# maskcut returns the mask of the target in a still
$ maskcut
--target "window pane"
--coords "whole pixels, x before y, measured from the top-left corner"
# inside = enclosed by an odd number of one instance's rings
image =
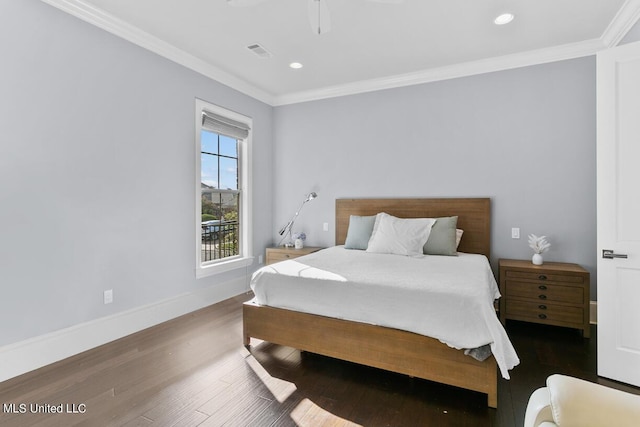
[[[235,193],[223,193],[221,199],[221,208],[223,219],[226,221],[237,222],[239,215],[239,194]]]
[[[224,236],[221,237],[221,248],[220,253],[226,256],[233,256],[239,254],[239,236],[240,232],[239,227],[239,194],[223,193],[221,200],[222,206],[223,228]]]
[[[206,204],[207,208],[211,208],[211,219],[204,221],[205,200],[203,195],[203,212],[201,254],[201,261],[205,262],[209,261],[237,255],[239,254],[239,194],[221,193],[213,191],[212,194],[212,202]]]
[[[220,184],[219,188],[223,189],[238,190],[238,180],[237,159],[231,159],[224,157],[220,157]]]
[[[218,156],[214,155],[205,154],[201,154],[201,182],[203,185],[203,189],[205,185],[210,188],[219,188],[218,183],[219,178],[218,163]]]
[[[237,140],[227,136],[221,135],[220,138],[220,152],[219,154],[224,156],[238,158],[237,147]]]
[[[201,151],[207,153],[218,154],[218,135],[210,131],[202,130],[201,133]]]

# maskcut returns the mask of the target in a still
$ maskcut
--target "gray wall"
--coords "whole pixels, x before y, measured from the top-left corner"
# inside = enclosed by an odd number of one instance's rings
[[[197,97],[254,118],[254,254],[260,254],[271,239],[272,108],[62,12],[38,0],[0,1],[0,232],[0,346],[235,279],[248,273],[244,270],[196,280],[194,244],[194,173],[195,167],[194,104]],[[104,289],[114,289],[115,302],[109,306],[101,303]]]
[[[341,197],[446,197],[487,196],[493,199],[493,266],[499,257],[530,258],[526,234],[546,234],[553,245],[545,259],[580,263],[590,270],[595,284],[595,61],[592,57],[384,91],[280,107],[274,109],[35,0],[0,1],[0,265],[0,346],[235,279],[251,271],[238,271],[198,280],[194,279],[193,226],[194,136],[192,131],[195,96],[254,118],[254,255],[277,239],[275,232],[289,219],[307,192],[316,190],[321,197],[306,205],[295,227],[309,235],[308,244],[333,245],[334,199]],[[115,289],[115,303],[106,306],[101,303],[104,289]],[[637,23],[622,43],[640,40],[640,27]],[[510,227],[521,227],[521,240],[510,239]],[[330,223],[329,232],[322,232],[322,222]]]
[[[408,87],[280,107],[275,110],[274,141],[277,157],[274,161],[274,230],[284,224],[308,191],[317,191],[320,197],[305,206],[295,227],[308,235],[307,244],[325,246],[334,244],[334,199],[344,197],[450,197],[484,196],[492,198],[492,265],[496,266],[498,258],[531,258],[532,253],[527,243],[527,234],[546,235],[552,245],[544,259],[579,263],[592,272],[592,299],[595,299],[596,231],[596,135],[595,57],[583,58]],[[511,240],[511,227],[520,227],[521,239]],[[322,222],[330,223],[330,232],[322,232]]]

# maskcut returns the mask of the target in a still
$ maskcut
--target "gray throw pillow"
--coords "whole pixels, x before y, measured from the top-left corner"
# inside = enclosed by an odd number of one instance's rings
[[[453,216],[451,217],[446,217],[438,218],[432,228],[428,239],[423,248],[424,254],[433,255],[440,255],[457,256],[456,236],[457,216]]]
[[[355,249],[366,250],[368,246],[368,243],[372,233],[376,217],[375,215],[371,216],[362,216],[350,215],[349,225],[345,242],[345,249]]]

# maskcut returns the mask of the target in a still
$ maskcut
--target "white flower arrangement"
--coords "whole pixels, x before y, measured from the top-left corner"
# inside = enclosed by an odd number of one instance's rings
[[[531,233],[528,237],[529,246],[533,249],[535,254],[541,254],[546,251],[550,248],[550,243],[546,241],[546,236],[541,236],[539,237]]]
[[[306,240],[306,234],[303,232],[297,232],[293,234],[293,238],[294,240],[297,239]]]

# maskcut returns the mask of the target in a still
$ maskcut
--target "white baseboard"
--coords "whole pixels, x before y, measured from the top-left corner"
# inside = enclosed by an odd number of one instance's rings
[[[593,324],[597,324],[597,301],[590,301],[590,323]]]
[[[212,287],[181,295],[98,319],[8,345],[0,347],[0,382],[39,368],[150,327],[237,295],[247,291],[247,278],[241,277]]]

